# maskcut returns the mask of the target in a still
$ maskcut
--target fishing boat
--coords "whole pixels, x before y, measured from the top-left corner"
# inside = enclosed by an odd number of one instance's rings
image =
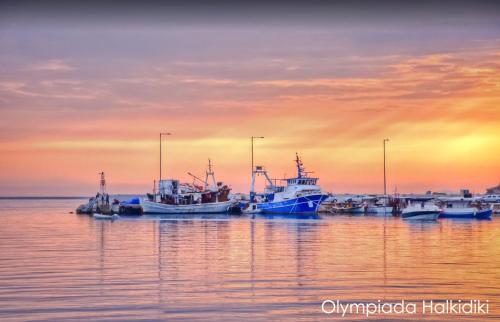
[[[402,219],[413,220],[436,220],[439,216],[441,211],[439,207],[435,205],[432,198],[420,197],[422,198],[406,198],[407,206],[403,209],[402,214]]]
[[[189,173],[192,176],[203,183],[203,186],[186,183],[180,183],[179,180],[170,179],[166,180],[160,180],[158,184],[158,193],[148,194],[147,198],[140,201],[144,214],[186,214],[209,213],[226,213],[237,207],[238,201],[229,198],[230,187],[222,182],[216,182],[214,173],[210,159],[209,160],[208,169],[204,180],[198,178]]]
[[[492,209],[484,207],[479,203],[474,203],[474,200],[472,198],[452,197],[446,198],[439,198],[441,208],[441,212],[440,217],[443,218],[487,218],[491,217],[492,213]]]
[[[329,195],[322,192],[320,186],[317,185],[318,178],[309,177],[310,172],[306,172],[301,160],[297,154],[295,159],[297,170],[297,176],[292,178],[271,180],[266,171],[262,166],[256,166],[252,173],[252,180],[250,194],[250,201],[243,212],[270,214],[276,213],[285,214],[306,214],[317,213],[319,206]],[[263,193],[259,194],[255,193],[255,182],[257,174],[265,177],[267,184]],[[287,185],[277,184],[278,181]]]

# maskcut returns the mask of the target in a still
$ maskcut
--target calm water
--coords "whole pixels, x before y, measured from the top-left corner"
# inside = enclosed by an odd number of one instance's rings
[[[436,299],[474,299],[489,300],[490,314],[479,319],[500,320],[500,217],[490,221],[445,221],[410,224],[397,218],[349,217],[345,216],[325,217],[318,220],[228,218],[224,216],[159,221],[156,217],[119,220],[112,222],[98,221],[86,216],[68,214],[83,200],[0,200],[0,321],[6,321],[175,320],[249,320],[298,320],[309,321],[338,319],[339,315],[326,315],[321,312],[322,300],[338,299],[344,302],[361,302]],[[406,318],[452,321],[467,317],[407,315]],[[398,315],[377,315],[370,320],[401,319]],[[363,319],[363,315],[350,315],[343,320]]]

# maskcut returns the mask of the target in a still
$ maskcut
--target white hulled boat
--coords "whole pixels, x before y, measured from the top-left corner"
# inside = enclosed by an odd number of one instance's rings
[[[365,212],[367,214],[378,216],[393,216],[393,206],[389,205],[389,199],[386,195],[382,197],[378,197],[364,198],[363,201]]]
[[[220,182],[216,182],[210,159],[209,161],[208,169],[206,172],[206,176],[204,181],[192,175],[196,179],[202,182],[204,186],[198,186],[194,184],[180,183],[179,180],[170,179],[166,180],[161,180],[158,185],[158,192],[151,194],[146,198],[141,201],[143,212],[147,214],[171,214],[226,213],[233,209],[238,209],[238,201],[229,199],[230,187]],[[208,183],[211,178],[211,184]]]
[[[435,205],[432,198],[406,198],[407,206],[403,209],[402,214],[402,219],[413,220],[436,220],[439,216],[441,211],[439,207]]]

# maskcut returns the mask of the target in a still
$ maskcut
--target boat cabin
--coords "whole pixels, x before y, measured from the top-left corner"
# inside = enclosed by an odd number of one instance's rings
[[[439,201],[441,202],[441,206],[444,208],[451,209],[456,209],[467,208],[471,207],[471,204],[473,200],[470,198],[440,198]]]
[[[159,193],[162,195],[176,195],[180,193],[179,188],[180,187],[179,180],[167,179],[159,181]]]
[[[298,177],[300,178],[294,178],[286,179],[287,183],[287,185],[316,185],[318,178],[304,178]]]

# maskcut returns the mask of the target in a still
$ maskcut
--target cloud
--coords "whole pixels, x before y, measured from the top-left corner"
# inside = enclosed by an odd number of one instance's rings
[[[55,59],[54,59],[44,62],[36,64],[32,67],[33,70],[38,71],[48,71],[61,72],[72,71],[76,69],[76,68],[70,65],[63,60]]]
[[[169,171],[177,176],[204,163],[207,156],[214,157],[239,190],[248,188],[248,136],[265,135],[256,150],[257,159],[279,175],[293,172],[291,159],[296,151],[303,153],[308,167],[316,171],[327,189],[345,191],[351,185],[357,191],[367,191],[371,186],[379,187],[380,149],[381,138],[390,137],[390,180],[402,185],[430,188],[436,178],[443,178],[439,184],[458,188],[461,180],[479,186],[488,182],[498,166],[500,86],[499,43],[492,40],[480,48],[467,41],[453,48],[449,42],[422,41],[416,38],[403,41],[392,34],[370,34],[362,39],[348,31],[349,40],[319,33],[276,32],[269,38],[260,34],[258,38],[246,33],[189,34],[171,31],[175,35],[150,33],[131,38],[127,33],[107,33],[105,40],[94,43],[94,37],[76,33],[53,35],[54,46],[28,38],[34,57],[18,51],[16,55],[0,54],[2,69],[0,78],[0,180],[34,180],[47,172],[49,165],[54,173],[64,172],[65,181],[72,182],[107,165],[117,173],[117,180],[139,185],[155,177],[157,157],[157,133],[164,129],[175,134],[169,140]],[[15,42],[0,44],[1,52],[15,52]],[[410,167],[413,173],[425,173],[427,183],[407,171]],[[53,52],[66,59],[51,59]]]

